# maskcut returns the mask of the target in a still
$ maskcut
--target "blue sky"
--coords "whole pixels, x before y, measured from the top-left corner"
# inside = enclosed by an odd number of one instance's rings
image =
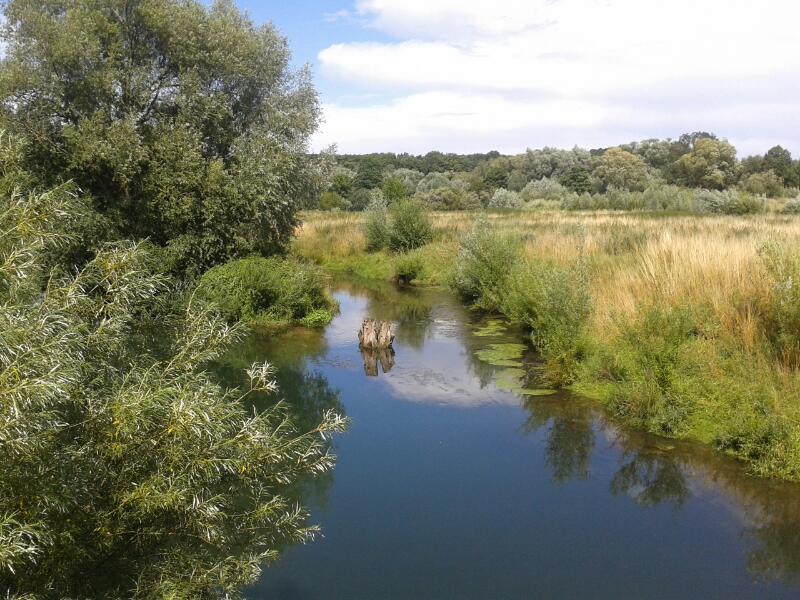
[[[521,152],[530,147],[607,146],[650,137],[676,137],[685,131],[708,130],[731,140],[744,156],[781,144],[800,155],[800,39],[795,30],[800,18],[800,2],[787,0],[576,0],[364,0],[281,2],[236,1],[257,22],[271,21],[288,37],[296,64],[312,63],[326,121],[312,142],[316,150],[335,142],[341,152],[385,151],[422,153],[433,149],[458,152],[488,151]]]

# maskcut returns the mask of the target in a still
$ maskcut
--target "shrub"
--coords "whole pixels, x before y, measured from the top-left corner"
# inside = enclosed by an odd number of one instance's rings
[[[668,312],[658,309],[646,310],[635,322],[625,324],[620,338],[613,349],[613,369],[615,385],[608,399],[609,408],[618,416],[653,432],[664,435],[676,435],[682,432],[694,401],[681,393],[681,384],[691,373],[683,358],[684,349],[698,333],[694,315],[685,309]]]
[[[800,198],[795,198],[789,201],[783,206],[782,212],[786,214],[800,214]]]
[[[431,220],[425,207],[420,201],[411,199],[400,201],[392,206],[390,210],[390,219],[388,235],[388,247],[397,252],[405,252],[423,246],[431,240],[433,231]]]
[[[415,254],[408,253],[400,256],[395,262],[394,269],[394,275],[393,279],[398,283],[403,284],[409,284],[420,275],[423,269],[423,264],[421,258]]]
[[[363,226],[363,233],[365,238],[367,251],[372,252],[385,248],[388,245],[389,235],[388,209],[385,201],[382,196],[373,199],[367,210]]]
[[[319,202],[319,206],[320,210],[346,210],[350,204],[341,196],[336,192],[328,191],[321,194]]]
[[[3,436],[0,445],[0,581],[15,598],[198,598],[229,597],[258,578],[261,568],[291,542],[307,541],[313,535],[298,489],[334,466],[327,436],[342,429],[343,419],[331,410],[302,425],[282,402],[265,409],[250,404],[249,393],[274,393],[276,387],[269,364],[247,365],[246,398],[239,391],[222,387],[205,368],[241,338],[241,328],[228,326],[216,315],[192,305],[183,316],[162,313],[165,281],[150,273],[142,245],[122,243],[106,248],[68,278],[51,278],[46,289],[28,286],[46,266],[40,262],[43,249],[63,241],[61,218],[70,222],[71,198],[50,194],[20,198],[0,197],[0,269],[5,283],[0,290],[0,430]],[[160,359],[140,348],[142,314],[159,316]],[[101,566],[114,577],[87,576]]]
[[[370,190],[363,188],[357,188],[349,195],[349,208],[354,211],[361,211],[366,209],[374,198],[374,196]]]
[[[764,202],[760,199],[746,193],[733,190],[699,190],[696,195],[697,206],[701,211],[724,214],[734,215],[755,214],[763,211],[764,207]]]
[[[782,361],[789,366],[800,366],[800,284],[800,251],[776,243],[770,243],[761,249],[760,254],[772,281],[772,286],[769,310],[768,334]]]
[[[242,321],[261,324],[280,324],[304,322],[308,324],[323,325],[330,322],[335,305],[327,293],[323,276],[319,268],[292,259],[251,257],[230,262],[211,269],[202,276],[197,287],[196,296],[201,300],[213,304],[228,322]]]
[[[488,310],[500,310],[509,274],[509,268],[518,256],[518,242],[507,235],[503,235],[491,227],[483,215],[475,223],[472,228],[461,240],[458,253],[455,272],[451,284],[461,297],[478,308]]]
[[[560,200],[569,193],[569,190],[557,181],[548,178],[544,178],[539,180],[529,182],[524,188],[520,194],[523,201],[544,200]]]
[[[416,194],[416,198],[428,205],[431,209],[438,210],[466,210],[477,209],[481,206],[480,201],[475,193],[455,188],[440,188],[429,192]]]
[[[515,209],[520,208],[522,201],[520,194],[503,188],[499,188],[494,193],[488,205],[490,208],[509,209]]]
[[[774,171],[770,170],[769,171],[751,174],[740,184],[742,189],[749,193],[757,196],[761,195],[770,198],[775,198],[783,196],[785,192],[783,181]]]
[[[559,386],[571,383],[574,379],[578,360],[581,356],[582,331],[591,309],[588,274],[583,262],[567,267],[544,261],[532,260],[516,266],[512,271],[503,303],[503,312],[513,320],[522,324],[531,331],[531,340],[544,360],[544,377],[548,383]]]

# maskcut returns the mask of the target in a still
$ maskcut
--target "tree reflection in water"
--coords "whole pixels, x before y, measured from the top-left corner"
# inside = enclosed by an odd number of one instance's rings
[[[649,508],[669,504],[679,511],[696,495],[705,492],[721,495],[745,523],[742,534],[748,545],[747,561],[749,570],[757,578],[798,585],[800,581],[800,491],[797,484],[760,479],[747,474],[741,464],[706,447],[695,444],[663,439],[640,432],[611,425],[600,412],[581,399],[565,397],[527,399],[524,403],[529,415],[523,427],[525,432],[536,432],[547,426],[545,461],[557,483],[587,479],[596,436],[601,433],[619,448],[621,464],[609,479],[609,492],[614,495],[626,495],[642,507]]]

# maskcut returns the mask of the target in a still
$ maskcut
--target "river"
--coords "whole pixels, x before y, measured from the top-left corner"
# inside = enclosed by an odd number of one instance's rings
[[[800,598],[800,486],[749,477],[739,463],[702,446],[660,438],[621,427],[590,402],[566,393],[546,395],[536,389],[536,356],[518,346],[523,335],[497,322],[471,314],[445,291],[374,286],[342,281],[333,286],[342,311],[323,332],[294,330],[278,336],[253,335],[236,351],[239,362],[269,359],[278,369],[282,394],[308,424],[325,407],[339,407],[351,420],[349,431],[333,440],[338,460],[334,473],[303,492],[324,535],[307,545],[288,548],[246,595],[255,600],[326,600],[604,598]],[[395,321],[397,332],[394,356],[360,356],[355,333],[366,316]]]

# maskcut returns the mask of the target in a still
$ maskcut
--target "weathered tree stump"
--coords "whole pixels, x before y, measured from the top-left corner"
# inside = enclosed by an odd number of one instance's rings
[[[391,323],[372,319],[365,319],[358,334],[359,348],[364,349],[384,349],[391,348],[394,340],[394,334]]]
[[[364,364],[364,369],[367,376],[377,376],[379,363],[383,373],[388,373],[394,365],[394,352],[392,348],[394,337],[391,323],[372,319],[365,319],[358,334],[359,346]]]

